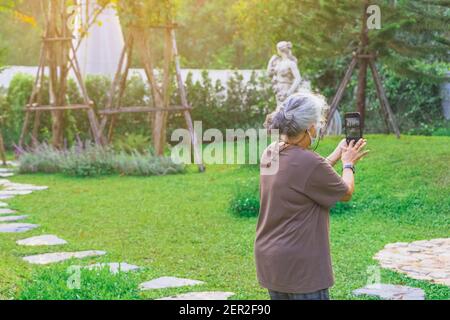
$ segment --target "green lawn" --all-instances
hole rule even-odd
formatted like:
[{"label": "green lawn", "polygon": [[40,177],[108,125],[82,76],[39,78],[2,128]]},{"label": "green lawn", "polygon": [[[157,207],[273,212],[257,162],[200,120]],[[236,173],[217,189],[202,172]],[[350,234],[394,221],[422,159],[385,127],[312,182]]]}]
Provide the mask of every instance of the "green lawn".
[{"label": "green lawn", "polygon": [[[205,285],[192,288],[162,290],[140,294],[142,298],[151,299],[182,292],[218,290],[236,292],[234,299],[267,299],[266,291],[260,288],[256,280],[253,252],[256,218],[238,218],[228,212],[228,203],[237,183],[258,175],[258,171],[247,167],[217,165],[208,167],[206,173],[200,174],[190,167],[187,174],[145,178],[114,176],[94,179],[70,178],[60,175],[22,175],[13,177],[11,181],[50,186],[49,190],[37,192],[27,196],[17,197],[10,201],[11,207],[31,217],[27,221],[40,224],[41,228],[22,234],[0,234],[0,299],[18,298],[20,292],[34,290],[29,288],[36,279],[52,281],[52,267],[57,273],[70,264],[64,264],[60,267],[29,266],[19,258],[25,255],[61,250],[106,250],[108,254],[100,258],[77,261],[72,264],[121,261],[144,266],[144,270],[136,275],[138,281],[146,281],[159,276],[178,276],[206,281]],[[334,209],[331,222],[332,251],[336,283],[331,292],[334,299],[355,299],[350,292],[366,284],[368,266],[377,265],[372,256],[390,242],[409,241],[450,236],[450,137],[402,137],[400,141],[390,136],[368,136],[370,155],[358,165],[356,194],[350,204],[339,205]],[[382,270],[382,281],[386,283],[404,284],[424,288],[429,299],[450,299],[450,288],[409,279],[397,273]],[[19,247],[14,242],[19,239],[40,234],[54,234],[68,241],[67,246],[48,248]],[[338,143],[338,138],[329,138],[322,142],[319,152],[326,154]]]}]

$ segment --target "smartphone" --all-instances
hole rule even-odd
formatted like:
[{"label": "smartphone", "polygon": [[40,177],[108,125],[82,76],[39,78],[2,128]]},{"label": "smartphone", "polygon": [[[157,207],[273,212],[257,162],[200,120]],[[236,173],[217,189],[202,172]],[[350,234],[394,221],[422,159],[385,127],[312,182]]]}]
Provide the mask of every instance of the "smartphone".
[{"label": "smartphone", "polygon": [[344,117],[345,125],[345,131],[347,143],[348,145],[354,139],[356,143],[359,139],[363,138],[363,130],[361,124],[361,117],[360,113],[356,112],[351,112],[353,113],[346,113]]}]

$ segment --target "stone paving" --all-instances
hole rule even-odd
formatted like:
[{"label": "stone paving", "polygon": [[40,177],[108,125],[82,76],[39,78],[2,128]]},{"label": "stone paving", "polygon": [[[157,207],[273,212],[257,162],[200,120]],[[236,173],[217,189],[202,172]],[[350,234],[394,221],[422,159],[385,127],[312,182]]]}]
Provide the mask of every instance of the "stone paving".
[{"label": "stone paving", "polygon": [[354,290],[353,293],[358,296],[364,295],[377,297],[384,300],[425,300],[425,293],[422,289],[418,288],[414,288],[406,286],[395,285],[389,284],[372,284],[360,289]]},{"label": "stone paving", "polygon": [[89,257],[93,257],[105,255],[106,251],[90,250],[87,251],[71,252],[59,252],[40,254],[29,256],[23,257],[23,261],[24,260],[32,264],[38,264],[43,265],[60,262],[67,260],[76,258],[77,259],[81,259]]},{"label": "stone paving", "polygon": [[24,239],[16,241],[17,245],[28,246],[45,246],[62,245],[67,244],[67,241],[61,239],[54,235],[40,235],[42,236],[37,236]]},{"label": "stone paving", "polygon": [[17,215],[15,216],[0,216],[0,223],[5,222],[13,222],[26,219],[29,216],[23,215],[21,216]]},{"label": "stone paving", "polygon": [[140,284],[140,289],[143,290],[148,290],[168,288],[172,288],[197,285],[204,284],[204,282],[196,280],[186,279],[174,277],[159,277],[161,278],[154,279]]},{"label": "stone paving", "polygon": [[20,233],[28,231],[34,229],[38,227],[39,226],[35,224],[23,223],[2,223],[4,224],[0,224],[0,233]]},{"label": "stone paving", "polygon": [[15,214],[16,212],[16,211],[6,208],[2,208],[4,209],[0,209],[0,215],[4,215]]},{"label": "stone paving", "polygon": [[164,297],[156,300],[226,300],[230,297],[234,295],[234,293],[230,292],[191,292],[183,294],[168,297]]},{"label": "stone paving", "polygon": [[409,243],[399,242],[386,245],[383,250],[377,253],[374,258],[380,262],[381,267],[393,270],[404,274],[411,278],[419,280],[424,280],[443,285],[450,286],[450,238],[441,238],[443,239],[422,240]]}]

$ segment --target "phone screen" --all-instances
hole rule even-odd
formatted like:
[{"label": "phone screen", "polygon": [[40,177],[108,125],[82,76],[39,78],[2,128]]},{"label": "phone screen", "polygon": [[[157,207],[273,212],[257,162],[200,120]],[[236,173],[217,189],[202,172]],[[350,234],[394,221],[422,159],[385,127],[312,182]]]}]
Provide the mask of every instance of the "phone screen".
[{"label": "phone screen", "polygon": [[346,136],[348,143],[352,140],[358,140],[363,137],[362,136],[360,119],[359,115],[351,114],[353,115],[346,115],[345,120]]}]

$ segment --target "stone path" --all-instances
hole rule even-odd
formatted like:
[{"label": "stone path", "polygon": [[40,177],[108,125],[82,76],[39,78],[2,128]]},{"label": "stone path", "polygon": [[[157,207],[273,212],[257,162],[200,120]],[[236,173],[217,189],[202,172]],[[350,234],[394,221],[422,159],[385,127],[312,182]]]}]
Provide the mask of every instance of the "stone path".
[{"label": "stone path", "polygon": [[353,293],[358,296],[364,295],[377,297],[386,300],[425,300],[425,293],[422,289],[418,288],[414,288],[406,286],[395,285],[389,284],[372,284],[360,289],[354,290]]},{"label": "stone path", "polygon": [[5,215],[14,214],[17,212],[15,211],[7,208],[5,209],[0,209],[0,215]]},{"label": "stone path", "polygon": [[28,246],[43,246],[62,245],[67,244],[67,241],[63,240],[54,235],[40,235],[42,236],[37,236],[24,239],[16,241],[17,245]]},{"label": "stone path", "polygon": [[43,265],[60,262],[71,259],[75,258],[77,259],[81,259],[89,257],[101,256],[106,254],[106,251],[90,250],[89,251],[69,252],[59,252],[40,254],[29,256],[23,257],[23,261],[24,260],[32,264],[38,264]]},{"label": "stone path", "polygon": [[230,297],[234,295],[234,293],[230,292],[189,292],[191,293],[187,293],[174,296],[166,297],[158,299],[156,300],[226,300]]},{"label": "stone path", "polygon": [[161,278],[154,279],[140,284],[140,289],[143,290],[148,290],[168,288],[172,288],[197,285],[204,284],[204,282],[196,280],[186,279],[174,277],[159,277]]},{"label": "stone path", "polygon": [[383,250],[377,253],[374,258],[380,262],[381,267],[393,270],[404,274],[413,279],[430,281],[434,283],[450,286],[450,238],[441,238],[443,239],[422,240],[409,243],[400,242],[386,245]]},{"label": "stone path", "polygon": [[35,224],[23,223],[3,223],[5,224],[0,224],[0,233],[20,233],[28,231],[34,229],[38,227],[39,226]]},{"label": "stone path", "polygon": [[29,216],[24,215],[20,216],[16,215],[17,216],[5,216],[1,217],[0,215],[0,223],[5,222],[12,222],[26,219]]},{"label": "stone path", "polygon": [[[28,231],[39,227],[35,224],[26,223],[10,223],[25,219],[29,216],[23,215],[19,215],[11,216],[12,214],[16,214],[17,212],[8,208],[8,204],[4,202],[0,202],[0,233],[19,233]],[[36,191],[47,189],[49,187],[43,186],[36,186],[28,184],[13,183],[6,179],[0,179],[0,199],[3,200],[14,198],[16,196],[26,195]],[[9,175],[14,175],[14,172],[8,168],[0,168],[0,176]]]}]

